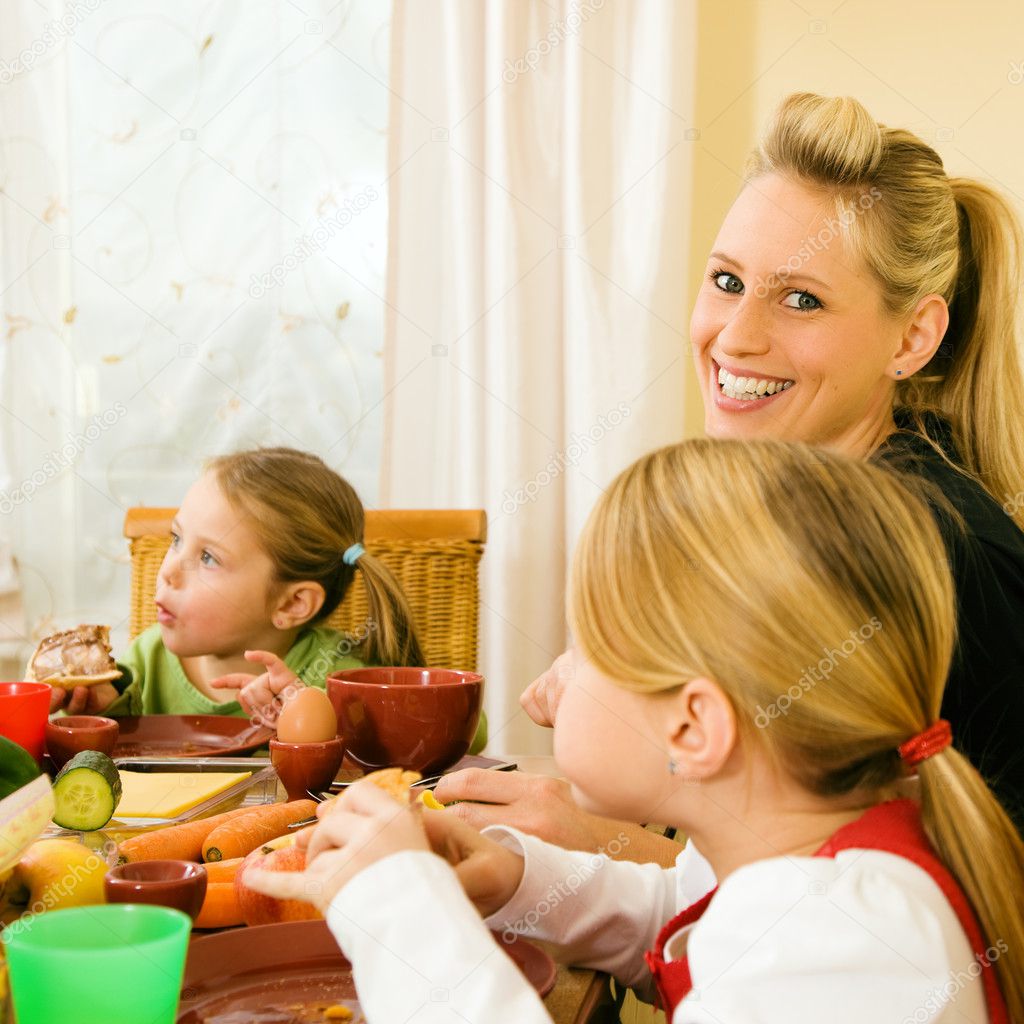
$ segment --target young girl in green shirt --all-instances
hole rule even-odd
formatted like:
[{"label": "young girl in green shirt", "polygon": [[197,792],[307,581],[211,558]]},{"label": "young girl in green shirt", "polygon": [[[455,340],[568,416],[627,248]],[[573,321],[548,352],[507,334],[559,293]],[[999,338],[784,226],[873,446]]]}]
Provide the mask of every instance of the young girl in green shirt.
[{"label": "young girl in green shirt", "polygon": [[[76,689],[68,701],[67,712],[118,715],[162,713],[235,715],[273,726],[283,702],[296,686],[323,686],[329,673],[365,664],[422,665],[424,661],[406,598],[389,570],[362,547],[364,509],[352,486],[314,455],[285,448],[267,448],[214,458],[186,495],[172,523],[171,543],[156,580],[157,624],[137,636],[121,660],[122,680]],[[322,625],[343,599],[359,572],[370,607],[367,621],[353,637]],[[487,729],[482,719],[474,749],[482,748]],[[63,702],[63,692],[55,690],[55,706]],[[253,662],[265,670],[253,675]]]}]

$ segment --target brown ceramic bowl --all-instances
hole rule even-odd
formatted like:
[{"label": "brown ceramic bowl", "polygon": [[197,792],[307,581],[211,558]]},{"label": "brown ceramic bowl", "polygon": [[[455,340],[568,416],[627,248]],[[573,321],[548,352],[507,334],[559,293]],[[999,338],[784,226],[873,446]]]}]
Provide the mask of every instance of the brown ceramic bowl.
[{"label": "brown ceramic bowl", "polygon": [[203,866],[194,862],[179,860],[151,860],[124,864],[110,869],[103,880],[107,903],[138,903],[164,906],[183,911],[194,920],[202,907],[207,887],[207,873]]},{"label": "brown ceramic bowl", "polygon": [[376,667],[341,671],[327,678],[327,692],[337,714],[340,734],[344,737],[348,756],[367,771],[396,766],[430,775],[451,767],[465,755],[475,735],[481,712],[484,680],[481,675],[461,671],[433,668],[399,667]]},{"label": "brown ceramic bowl", "polygon": [[345,751],[344,740],[337,738],[322,742],[292,743],[270,740],[270,759],[287,793],[289,800],[308,799],[310,791],[316,793],[327,789],[334,780],[342,763]]},{"label": "brown ceramic bowl", "polygon": [[115,720],[107,717],[83,715],[58,718],[48,721],[45,727],[45,739],[47,752],[56,769],[60,770],[67,761],[83,750],[95,750],[110,755],[119,739],[119,725]]}]

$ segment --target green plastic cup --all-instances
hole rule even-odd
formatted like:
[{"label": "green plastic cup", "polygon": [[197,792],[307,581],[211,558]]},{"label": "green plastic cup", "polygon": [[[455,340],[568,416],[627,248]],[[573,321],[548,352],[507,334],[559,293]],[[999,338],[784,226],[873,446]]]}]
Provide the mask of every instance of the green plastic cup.
[{"label": "green plastic cup", "polygon": [[48,911],[10,925],[3,934],[8,963],[12,1001],[18,1024],[54,1024],[58,1021],[73,1021],[77,1024],[175,1024],[191,921],[181,910],[137,904],[112,904]]}]

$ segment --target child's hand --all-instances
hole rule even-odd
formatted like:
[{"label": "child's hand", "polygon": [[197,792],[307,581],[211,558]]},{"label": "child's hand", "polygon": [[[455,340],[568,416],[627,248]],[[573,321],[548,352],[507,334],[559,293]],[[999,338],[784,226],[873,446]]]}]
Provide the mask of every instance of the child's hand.
[{"label": "child's hand", "polygon": [[118,698],[118,691],[110,682],[104,682],[88,686],[78,686],[71,690],[56,686],[51,686],[49,714],[53,714],[63,707],[68,715],[99,714]]},{"label": "child's hand", "polygon": [[370,781],[349,786],[340,798],[321,804],[318,810],[319,824],[299,834],[296,840],[297,845],[306,847],[307,865],[304,872],[275,872],[253,869],[246,875],[246,884],[259,892],[281,899],[298,899],[310,902],[323,913],[335,895],[357,874],[377,861],[397,852],[430,849],[423,822],[422,807],[417,803],[403,805]]},{"label": "child's hand", "polygon": [[452,866],[467,896],[483,917],[491,915],[508,903],[515,893],[522,879],[525,863],[522,857],[481,834],[448,810],[442,811],[424,811],[424,824],[432,849]]},{"label": "child's hand", "polygon": [[493,914],[512,898],[523,876],[523,858],[482,835],[447,811],[422,810],[417,801],[404,806],[372,783],[358,783],[347,788],[341,797],[321,804],[316,811],[321,823],[298,834],[296,844],[307,849],[307,870],[301,873],[252,871],[245,880],[256,890],[282,899],[304,899],[314,904],[323,914],[333,897],[360,871],[390,854],[412,849],[431,849],[452,866],[460,883],[482,916]]},{"label": "child's hand", "polygon": [[266,651],[245,651],[245,659],[263,664],[268,671],[255,676],[244,673],[234,673],[212,680],[209,685],[215,688],[239,689],[238,699],[240,704],[252,720],[274,729],[282,706],[291,694],[304,685],[276,654]]}]

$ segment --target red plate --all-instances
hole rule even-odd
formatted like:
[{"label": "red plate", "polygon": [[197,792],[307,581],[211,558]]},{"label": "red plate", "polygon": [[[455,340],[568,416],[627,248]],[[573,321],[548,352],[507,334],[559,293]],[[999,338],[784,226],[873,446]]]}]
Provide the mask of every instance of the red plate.
[{"label": "red plate", "polygon": [[255,726],[246,718],[223,715],[146,715],[117,718],[120,728],[118,742],[110,756],[114,758],[135,757],[182,757],[245,754],[266,745],[275,734],[274,730],[263,726]]},{"label": "red plate", "polygon": [[[341,953],[325,921],[299,921],[239,928],[194,939],[189,948],[177,1024],[297,1024],[304,1021],[323,1021],[323,1007],[340,1003],[359,1013],[350,964]],[[553,988],[558,968],[546,952],[518,936],[508,945],[495,933],[495,939],[513,959],[531,985],[543,996]]]}]

